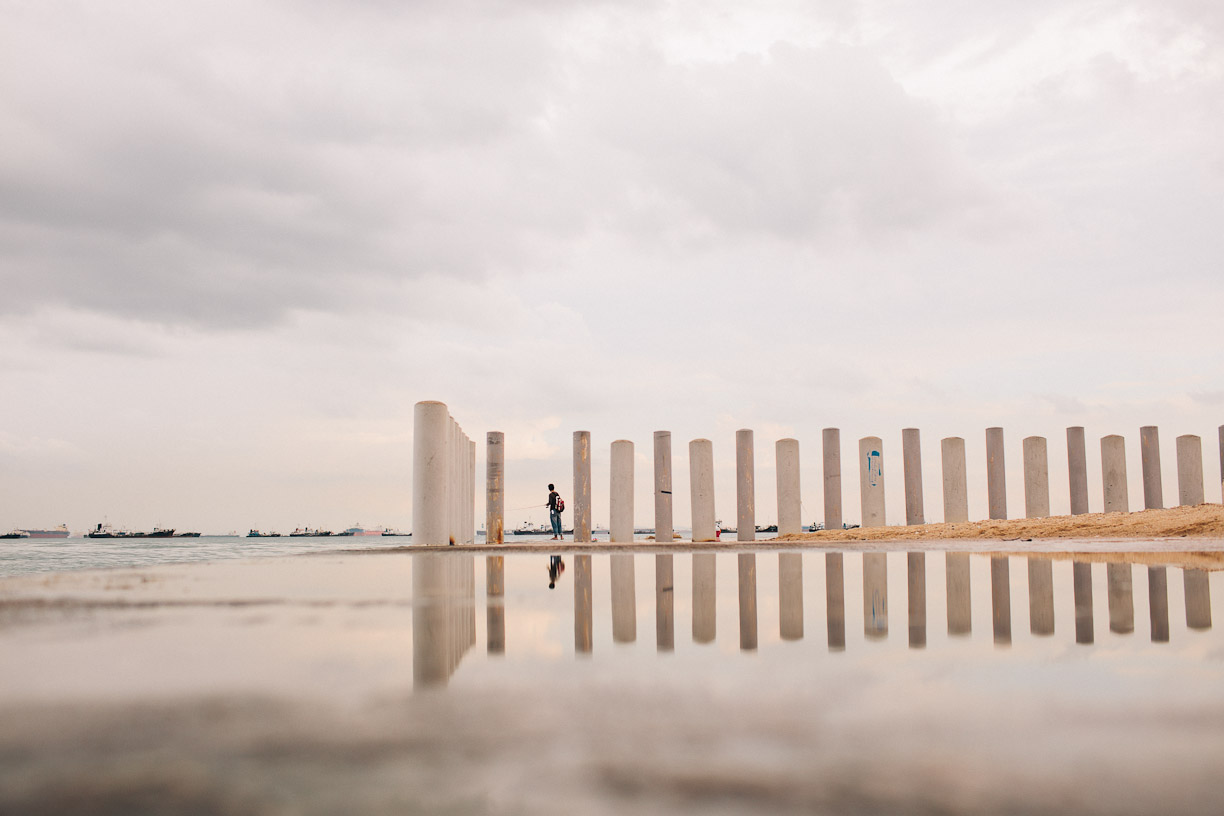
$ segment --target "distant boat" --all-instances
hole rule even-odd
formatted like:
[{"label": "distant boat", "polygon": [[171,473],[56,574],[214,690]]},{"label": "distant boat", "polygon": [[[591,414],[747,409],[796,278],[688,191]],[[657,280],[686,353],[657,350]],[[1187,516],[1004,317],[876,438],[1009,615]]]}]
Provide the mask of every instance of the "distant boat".
[{"label": "distant boat", "polygon": [[542,525],[531,526],[528,522],[524,522],[520,527],[511,532],[515,535],[552,535],[552,529],[548,526]]},{"label": "distant boat", "polygon": [[376,529],[364,529],[358,524],[347,529],[337,535],[366,536],[379,536],[384,534],[388,531],[384,528]]},{"label": "distant boat", "polygon": [[0,534],[0,539],[23,539],[32,537],[25,531],[21,530],[15,530],[4,534]]},{"label": "distant boat", "polygon": [[85,535],[90,538],[105,539],[114,539],[118,538],[129,539],[168,538],[174,537],[174,528],[156,528],[151,532],[137,531],[115,530],[108,524],[98,523],[94,529]]},{"label": "distant boat", "polygon": [[174,535],[175,538],[198,538],[201,534],[198,532],[181,532]]},{"label": "distant boat", "polygon": [[281,534],[277,532],[263,533],[256,529],[251,529],[248,533],[246,537],[256,538],[265,537],[281,537]]},{"label": "distant boat", "polygon": [[411,532],[405,533],[394,530],[389,529],[385,529],[381,534],[382,536],[387,537],[405,537],[413,535]]},{"label": "distant boat", "polygon": [[45,539],[62,538],[67,538],[70,534],[66,524],[62,524],[50,530],[42,529],[24,529],[14,532],[24,532],[31,538]]},{"label": "distant boat", "polygon": [[289,534],[292,537],[326,537],[334,535],[331,531],[319,530],[318,529],[312,530],[308,528],[298,528]]}]

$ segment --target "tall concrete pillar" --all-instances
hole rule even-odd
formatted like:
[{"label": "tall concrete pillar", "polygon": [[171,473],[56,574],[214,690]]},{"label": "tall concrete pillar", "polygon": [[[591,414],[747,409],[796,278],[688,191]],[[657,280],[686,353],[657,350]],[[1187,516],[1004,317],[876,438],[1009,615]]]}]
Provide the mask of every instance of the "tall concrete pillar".
[{"label": "tall concrete pillar", "polygon": [[1004,449],[1004,433],[1001,427],[986,428],[986,440],[988,496],[988,514],[990,519],[1007,519],[1007,510],[1006,483]]},{"label": "tall concrete pillar", "polygon": [[466,521],[465,532],[466,539],[469,544],[475,543],[476,525],[476,507],[475,503],[476,489],[476,444],[474,440],[468,439],[468,459],[465,484],[466,503],[465,508]]},{"label": "tall concrete pillar", "polygon": [[670,652],[674,650],[674,573],[673,554],[660,554],[655,555],[655,583],[656,593],[655,597],[656,617],[656,646],[658,652]]},{"label": "tall concrete pillar", "polygon": [[753,431],[746,429],[736,431],[737,500],[737,541],[755,541],[755,501],[754,478],[754,452]]},{"label": "tall concrete pillar", "polygon": [[692,557],[693,607],[692,634],[694,642],[701,644],[714,642],[716,635],[716,556],[712,553],[694,553]]},{"label": "tall concrete pillar", "polygon": [[504,556],[486,556],[486,567],[487,654],[504,654],[505,650],[504,563]]},{"label": "tall concrete pillar", "polygon": [[864,632],[867,639],[885,639],[888,633],[887,606],[887,568],[886,553],[863,553],[863,598]]},{"label": "tall concrete pillar", "polygon": [[803,570],[801,553],[779,553],[779,585],[780,635],[783,640],[798,640],[803,638],[804,632],[803,605]]},{"label": "tall concrete pillar", "polygon": [[1110,630],[1115,633],[1122,634],[1134,632],[1134,614],[1132,566],[1128,563],[1108,563],[1106,567],[1108,606],[1110,617]]},{"label": "tall concrete pillar", "polygon": [[504,544],[504,436],[502,432],[491,431],[487,433],[486,474],[486,544]]},{"label": "tall concrete pillar", "polygon": [[1007,556],[991,556],[992,611],[994,642],[1000,645],[1006,645],[1011,643],[1010,572],[1009,567],[1009,560]]},{"label": "tall concrete pillar", "polygon": [[924,648],[927,642],[926,629],[926,593],[925,570],[925,554],[921,552],[907,553],[907,588],[909,639],[909,648]]},{"label": "tall concrete pillar", "polygon": [[948,634],[954,636],[967,635],[971,633],[972,618],[971,611],[970,558],[968,552],[945,552],[946,566],[947,622]]},{"label": "tall concrete pillar", "polygon": [[1089,512],[1085,433],[1083,426],[1074,426],[1066,428],[1071,515],[1085,514]]},{"label": "tall concrete pillar", "polygon": [[612,604],[613,640],[618,643],[631,643],[636,641],[636,600],[634,555],[624,553],[614,553],[609,555],[610,565],[610,593]]},{"label": "tall concrete pillar", "polygon": [[1219,444],[1220,479],[1221,483],[1221,501],[1224,502],[1224,425],[1220,425],[1218,430]]},{"label": "tall concrete pillar", "polygon": [[797,439],[788,439],[777,440],[775,448],[776,463],[778,535],[797,534],[802,531],[801,510],[799,443]]},{"label": "tall concrete pillar", "polygon": [[942,462],[944,523],[961,523],[968,522],[967,490],[965,444],[962,437],[950,437],[941,440],[941,458]]},{"label": "tall concrete pillar", "polygon": [[885,526],[885,508],[884,477],[882,463],[882,440],[878,437],[866,437],[859,440],[860,494],[861,498],[861,524],[862,528],[881,526]]},{"label": "tall concrete pillar", "polygon": [[828,649],[832,651],[844,651],[845,647],[844,561],[843,553],[826,553],[825,560],[826,590],[826,610]]},{"label": "tall concrete pillar", "polygon": [[575,653],[591,653],[593,645],[592,556],[579,554],[574,556],[575,572],[574,578],[575,634]]},{"label": "tall concrete pillar", "polygon": [[627,440],[616,440],[611,446],[610,503],[610,541],[627,543],[634,541],[634,444]]},{"label": "tall concrete pillar", "polygon": [[1195,569],[1183,569],[1184,583],[1184,593],[1186,612],[1186,624],[1188,628],[1198,630],[1210,629],[1212,625],[1211,612],[1209,574],[1205,570]]},{"label": "tall concrete pillar", "polygon": [[447,524],[448,544],[452,545],[456,543],[460,526],[458,518],[459,509],[462,503],[459,490],[462,481],[459,469],[460,461],[460,453],[459,449],[461,438],[458,425],[452,418],[449,422],[448,437],[448,458],[447,477],[448,481]]},{"label": "tall concrete pillar", "polygon": [[[840,431],[836,428],[824,428],[822,434],[823,452],[823,489],[824,511],[823,525],[825,529],[841,529],[843,525],[842,502],[842,485],[840,451]],[[1224,456],[1224,426],[1221,430],[1221,449]],[[1222,471],[1222,482],[1224,482],[1224,471]]]},{"label": "tall concrete pillar", "polygon": [[756,556],[752,553],[741,553],[737,555],[738,563],[739,612],[740,628],[740,650],[750,651],[757,649],[757,615]]},{"label": "tall concrete pillar", "polygon": [[1109,435],[1101,439],[1102,476],[1104,499],[1104,512],[1129,512],[1128,490],[1124,438],[1119,435]]},{"label": "tall concrete pillar", "polygon": [[1076,642],[1080,644],[1090,644],[1094,643],[1093,596],[1091,568],[1091,562],[1073,562],[1073,595],[1075,614]]},{"label": "tall concrete pillar", "polygon": [[1169,639],[1168,592],[1167,587],[1167,567],[1148,567],[1148,589],[1151,639],[1152,643],[1167,643]]},{"label": "tall concrete pillar", "polygon": [[1025,500],[1025,518],[1044,518],[1050,515],[1047,443],[1044,437],[1032,436],[1024,439],[1022,443],[1023,449]]},{"label": "tall concrete pillar", "polygon": [[692,541],[697,542],[712,541],[716,540],[712,444],[708,439],[698,439],[690,441],[689,452]]},{"label": "tall concrete pillar", "polygon": [[1158,430],[1156,426],[1142,426],[1140,432],[1141,458],[1145,509],[1163,509],[1163,494],[1159,445]]},{"label": "tall concrete pillar", "polygon": [[903,460],[903,474],[907,525],[925,525],[921,459],[920,432],[915,428],[907,428],[902,430]]},{"label": "tall concrete pillar", "polygon": [[666,431],[655,431],[654,436],[654,525],[656,542],[671,544],[674,538],[673,527],[672,459],[671,452],[671,433]]},{"label": "tall concrete pillar", "polygon": [[1028,557],[1028,580],[1030,615],[1030,633],[1036,636],[1046,636],[1054,634],[1054,607],[1052,562],[1051,558]]},{"label": "tall concrete pillar", "polygon": [[413,544],[429,546],[446,545],[450,536],[448,511],[449,507],[450,419],[445,403],[433,401],[417,402],[414,408],[413,497]]},{"label": "tall concrete pillar", "polygon": [[591,542],[591,446],[590,433],[586,431],[574,431],[573,438],[573,540],[577,544]]},{"label": "tall concrete pillar", "polygon": [[1179,504],[1191,506],[1205,503],[1201,438],[1195,435],[1183,435],[1176,438],[1179,497]]}]

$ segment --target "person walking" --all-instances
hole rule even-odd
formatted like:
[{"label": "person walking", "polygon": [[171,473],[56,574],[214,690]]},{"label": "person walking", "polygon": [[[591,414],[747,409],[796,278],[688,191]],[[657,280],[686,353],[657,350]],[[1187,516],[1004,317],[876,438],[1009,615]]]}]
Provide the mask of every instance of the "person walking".
[{"label": "person walking", "polygon": [[550,483],[548,486],[549,492],[547,505],[549,510],[551,523],[553,534],[552,540],[560,540],[562,536],[562,526],[561,515],[564,505],[559,495],[556,491],[554,485]]}]

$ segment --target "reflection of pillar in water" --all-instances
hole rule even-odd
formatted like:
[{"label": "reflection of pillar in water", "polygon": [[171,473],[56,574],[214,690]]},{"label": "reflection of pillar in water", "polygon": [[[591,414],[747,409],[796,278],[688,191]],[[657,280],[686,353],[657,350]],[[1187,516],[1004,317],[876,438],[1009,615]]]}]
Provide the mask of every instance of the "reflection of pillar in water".
[{"label": "reflection of pillar in water", "polygon": [[1073,588],[1076,628],[1076,642],[1083,644],[1093,644],[1094,637],[1091,563],[1073,562]]},{"label": "reflection of pillar in water", "polygon": [[946,562],[947,626],[949,635],[969,635],[971,630],[970,557],[968,553],[947,552],[945,556]]},{"label": "reflection of pillar in water", "polygon": [[844,565],[842,553],[826,553],[826,611],[828,635],[829,651],[840,651],[845,649]]},{"label": "reflection of pillar in water", "polygon": [[738,557],[739,611],[740,627],[740,646],[742,650],[755,650],[757,646],[757,620],[756,557],[753,553],[740,553]]},{"label": "reflection of pillar in water", "polygon": [[1048,558],[1028,557],[1028,584],[1030,615],[1030,632],[1036,636],[1053,635],[1055,628],[1052,565],[1052,560]]},{"label": "reflection of pillar in water", "polygon": [[1169,641],[1168,593],[1167,586],[1167,571],[1165,567],[1148,567],[1148,591],[1152,642],[1164,643]]},{"label": "reflection of pillar in water", "polygon": [[712,643],[716,636],[716,556],[711,553],[694,553],[692,557],[693,595],[693,610],[692,633],[694,643]]},{"label": "reflection of pillar in water", "polygon": [[655,559],[656,617],[656,638],[657,650],[661,652],[674,650],[674,597],[673,574],[673,556],[669,554],[656,554]]},{"label": "reflection of pillar in water", "polygon": [[785,640],[795,640],[802,639],[804,634],[803,604],[803,580],[802,553],[780,553],[779,558],[779,593],[780,615],[780,637]]},{"label": "reflection of pillar in water", "polygon": [[474,579],[474,558],[470,556],[449,557],[436,554],[420,554],[415,556],[412,564],[413,596],[413,675],[414,687],[422,688],[445,684],[456,669],[462,657],[475,641]]},{"label": "reflection of pillar in water", "polygon": [[487,556],[486,564],[487,653],[492,654],[503,654],[505,649],[504,570],[504,556]]},{"label": "reflection of pillar in water", "polygon": [[576,653],[590,653],[593,647],[592,626],[592,555],[574,555],[574,597],[575,619],[574,628]]},{"label": "reflection of pillar in water", "polygon": [[636,639],[636,603],[634,557],[632,554],[610,554],[610,559],[613,636],[614,641],[620,643],[633,643]]},{"label": "reflection of pillar in water", "polygon": [[1111,632],[1122,634],[1134,632],[1134,615],[1132,566],[1128,563],[1110,563],[1106,565],[1107,579],[1107,593]]},{"label": "reflection of pillar in water", "polygon": [[1184,574],[1184,587],[1187,627],[1191,629],[1210,629],[1212,625],[1211,614],[1209,576],[1206,571],[1197,569],[1185,569]]},{"label": "reflection of pillar in water", "polygon": [[1011,618],[1009,560],[1007,556],[991,556],[992,613],[994,636],[995,644],[1011,644]]},{"label": "reflection of pillar in water", "polygon": [[926,595],[925,572],[925,553],[907,553],[907,555],[909,644],[910,648],[923,648],[926,644]]},{"label": "reflection of pillar in water", "polygon": [[863,558],[863,600],[865,636],[870,639],[879,639],[886,638],[888,633],[887,614],[887,562],[885,553],[864,553]]}]

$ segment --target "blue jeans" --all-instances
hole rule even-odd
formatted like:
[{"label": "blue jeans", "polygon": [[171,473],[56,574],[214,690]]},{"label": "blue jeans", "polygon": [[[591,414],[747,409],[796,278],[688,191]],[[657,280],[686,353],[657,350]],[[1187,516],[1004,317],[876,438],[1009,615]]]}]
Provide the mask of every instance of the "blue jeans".
[{"label": "blue jeans", "polygon": [[562,527],[561,514],[555,510],[550,510],[550,519],[553,532],[554,535],[560,537],[562,534]]}]

